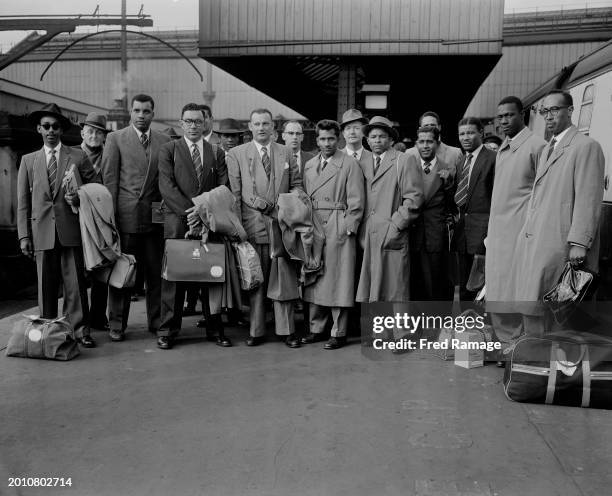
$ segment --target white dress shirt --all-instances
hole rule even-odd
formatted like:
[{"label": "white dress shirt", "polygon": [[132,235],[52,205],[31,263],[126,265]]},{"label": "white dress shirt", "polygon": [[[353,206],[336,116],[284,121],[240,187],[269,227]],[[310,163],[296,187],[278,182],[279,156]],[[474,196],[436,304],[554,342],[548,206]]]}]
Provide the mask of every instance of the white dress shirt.
[{"label": "white dress shirt", "polygon": [[[134,126],[133,127],[137,134],[140,141],[142,141],[142,139],[141,137],[143,133],[138,129]],[[148,142],[150,143],[151,135],[151,130],[150,128],[144,133],[147,137]]]},{"label": "white dress shirt", "polygon": [[363,152],[364,150],[364,148],[362,146],[359,150],[353,151],[348,149],[350,148],[346,147],[344,149],[347,155],[353,157],[355,153],[357,155],[355,160],[360,160]]}]

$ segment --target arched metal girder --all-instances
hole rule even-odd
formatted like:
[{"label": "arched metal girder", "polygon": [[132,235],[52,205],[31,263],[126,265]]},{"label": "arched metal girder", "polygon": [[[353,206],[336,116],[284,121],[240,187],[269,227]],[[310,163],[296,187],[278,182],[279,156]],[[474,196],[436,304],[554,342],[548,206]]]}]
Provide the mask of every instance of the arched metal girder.
[{"label": "arched metal girder", "polygon": [[[111,30],[104,30],[86,35],[76,40],[61,50],[47,66],[41,75],[40,80],[41,82],[45,75],[53,64],[68,50],[76,44],[88,38],[101,34],[113,32],[121,32],[124,30],[118,29],[113,29]],[[153,35],[142,32],[130,30],[125,30],[125,32],[144,36],[160,42],[177,53],[190,64],[200,77],[201,81],[203,81],[203,76],[196,66],[194,65],[184,53],[167,42]]]}]

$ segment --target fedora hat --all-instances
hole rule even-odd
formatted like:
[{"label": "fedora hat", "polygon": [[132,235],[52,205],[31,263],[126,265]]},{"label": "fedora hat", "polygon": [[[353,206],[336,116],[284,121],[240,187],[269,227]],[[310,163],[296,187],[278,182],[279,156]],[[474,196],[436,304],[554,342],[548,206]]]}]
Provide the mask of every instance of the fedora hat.
[{"label": "fedora hat", "polygon": [[30,121],[35,125],[37,125],[40,123],[40,119],[45,116],[51,116],[57,118],[64,130],[68,130],[72,126],[72,122],[65,116],[61,112],[60,108],[54,103],[46,104],[38,110],[32,112],[29,116]]},{"label": "fedora hat", "polygon": [[106,116],[94,112],[90,112],[87,116],[84,121],[79,124],[82,129],[86,124],[90,126],[108,133],[110,131],[106,127]]},{"label": "fedora hat", "polygon": [[239,122],[230,118],[222,119],[219,123],[218,129],[215,132],[219,134],[240,134],[244,132]]},{"label": "fedora hat", "polygon": [[390,136],[394,141],[398,141],[398,135],[397,131],[393,127],[392,122],[386,118],[382,116],[374,116],[364,127],[363,133],[366,137],[372,129],[377,128],[383,129],[388,132]]},{"label": "fedora hat", "polygon": [[364,124],[368,123],[367,117],[366,119],[359,110],[355,109],[349,109],[342,114],[342,120],[340,125],[341,130],[347,124],[351,122],[358,121]]}]

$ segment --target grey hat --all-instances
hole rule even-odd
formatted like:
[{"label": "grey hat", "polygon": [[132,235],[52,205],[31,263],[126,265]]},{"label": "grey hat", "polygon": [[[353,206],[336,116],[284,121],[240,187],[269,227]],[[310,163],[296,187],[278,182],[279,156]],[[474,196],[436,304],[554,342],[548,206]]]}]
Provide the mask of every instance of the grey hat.
[{"label": "grey hat", "polygon": [[359,110],[355,109],[349,109],[343,113],[342,120],[340,124],[341,130],[347,124],[351,122],[360,121],[363,125],[368,123],[367,117],[366,119]]},{"label": "grey hat", "polygon": [[382,116],[374,116],[364,127],[363,131],[366,136],[371,130],[375,128],[379,128],[384,129],[396,142],[398,139],[398,135],[397,131],[393,127],[392,122],[386,118]]},{"label": "grey hat", "polygon": [[108,133],[110,131],[106,127],[107,120],[105,115],[99,114],[95,112],[90,112],[87,116],[84,121],[79,124],[82,129],[86,125],[90,126]]}]

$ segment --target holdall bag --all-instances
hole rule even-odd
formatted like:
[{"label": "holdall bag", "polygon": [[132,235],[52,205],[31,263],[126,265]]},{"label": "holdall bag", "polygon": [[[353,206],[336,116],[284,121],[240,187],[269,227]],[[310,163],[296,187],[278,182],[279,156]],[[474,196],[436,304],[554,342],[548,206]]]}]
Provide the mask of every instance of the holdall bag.
[{"label": "holdall bag", "polygon": [[225,245],[221,243],[214,243],[188,239],[166,239],[162,268],[162,278],[168,281],[177,282],[196,282],[219,283],[225,282],[226,277],[225,254]]},{"label": "holdall bag", "polygon": [[520,402],[612,409],[612,339],[589,333],[570,331],[560,331],[541,337],[524,337],[518,340],[511,351],[510,359],[506,366],[503,382],[505,394],[509,399]]},{"label": "holdall bag", "polygon": [[74,333],[72,325],[63,317],[51,320],[39,318],[38,316],[24,316],[25,318],[15,323],[6,350],[6,356],[13,357],[40,358],[64,361],[70,360],[79,355],[80,351]]},{"label": "holdall bag", "polygon": [[570,262],[567,262],[563,271],[556,285],[543,296],[543,301],[551,311],[554,318],[557,323],[562,324],[566,322],[575,310],[577,305],[585,298],[595,278],[595,274],[589,270],[574,268]]},{"label": "holdall bag", "polygon": [[247,291],[257,288],[264,282],[264,278],[260,260],[255,248],[247,241],[232,244],[235,256],[236,264],[239,269],[241,289]]}]

